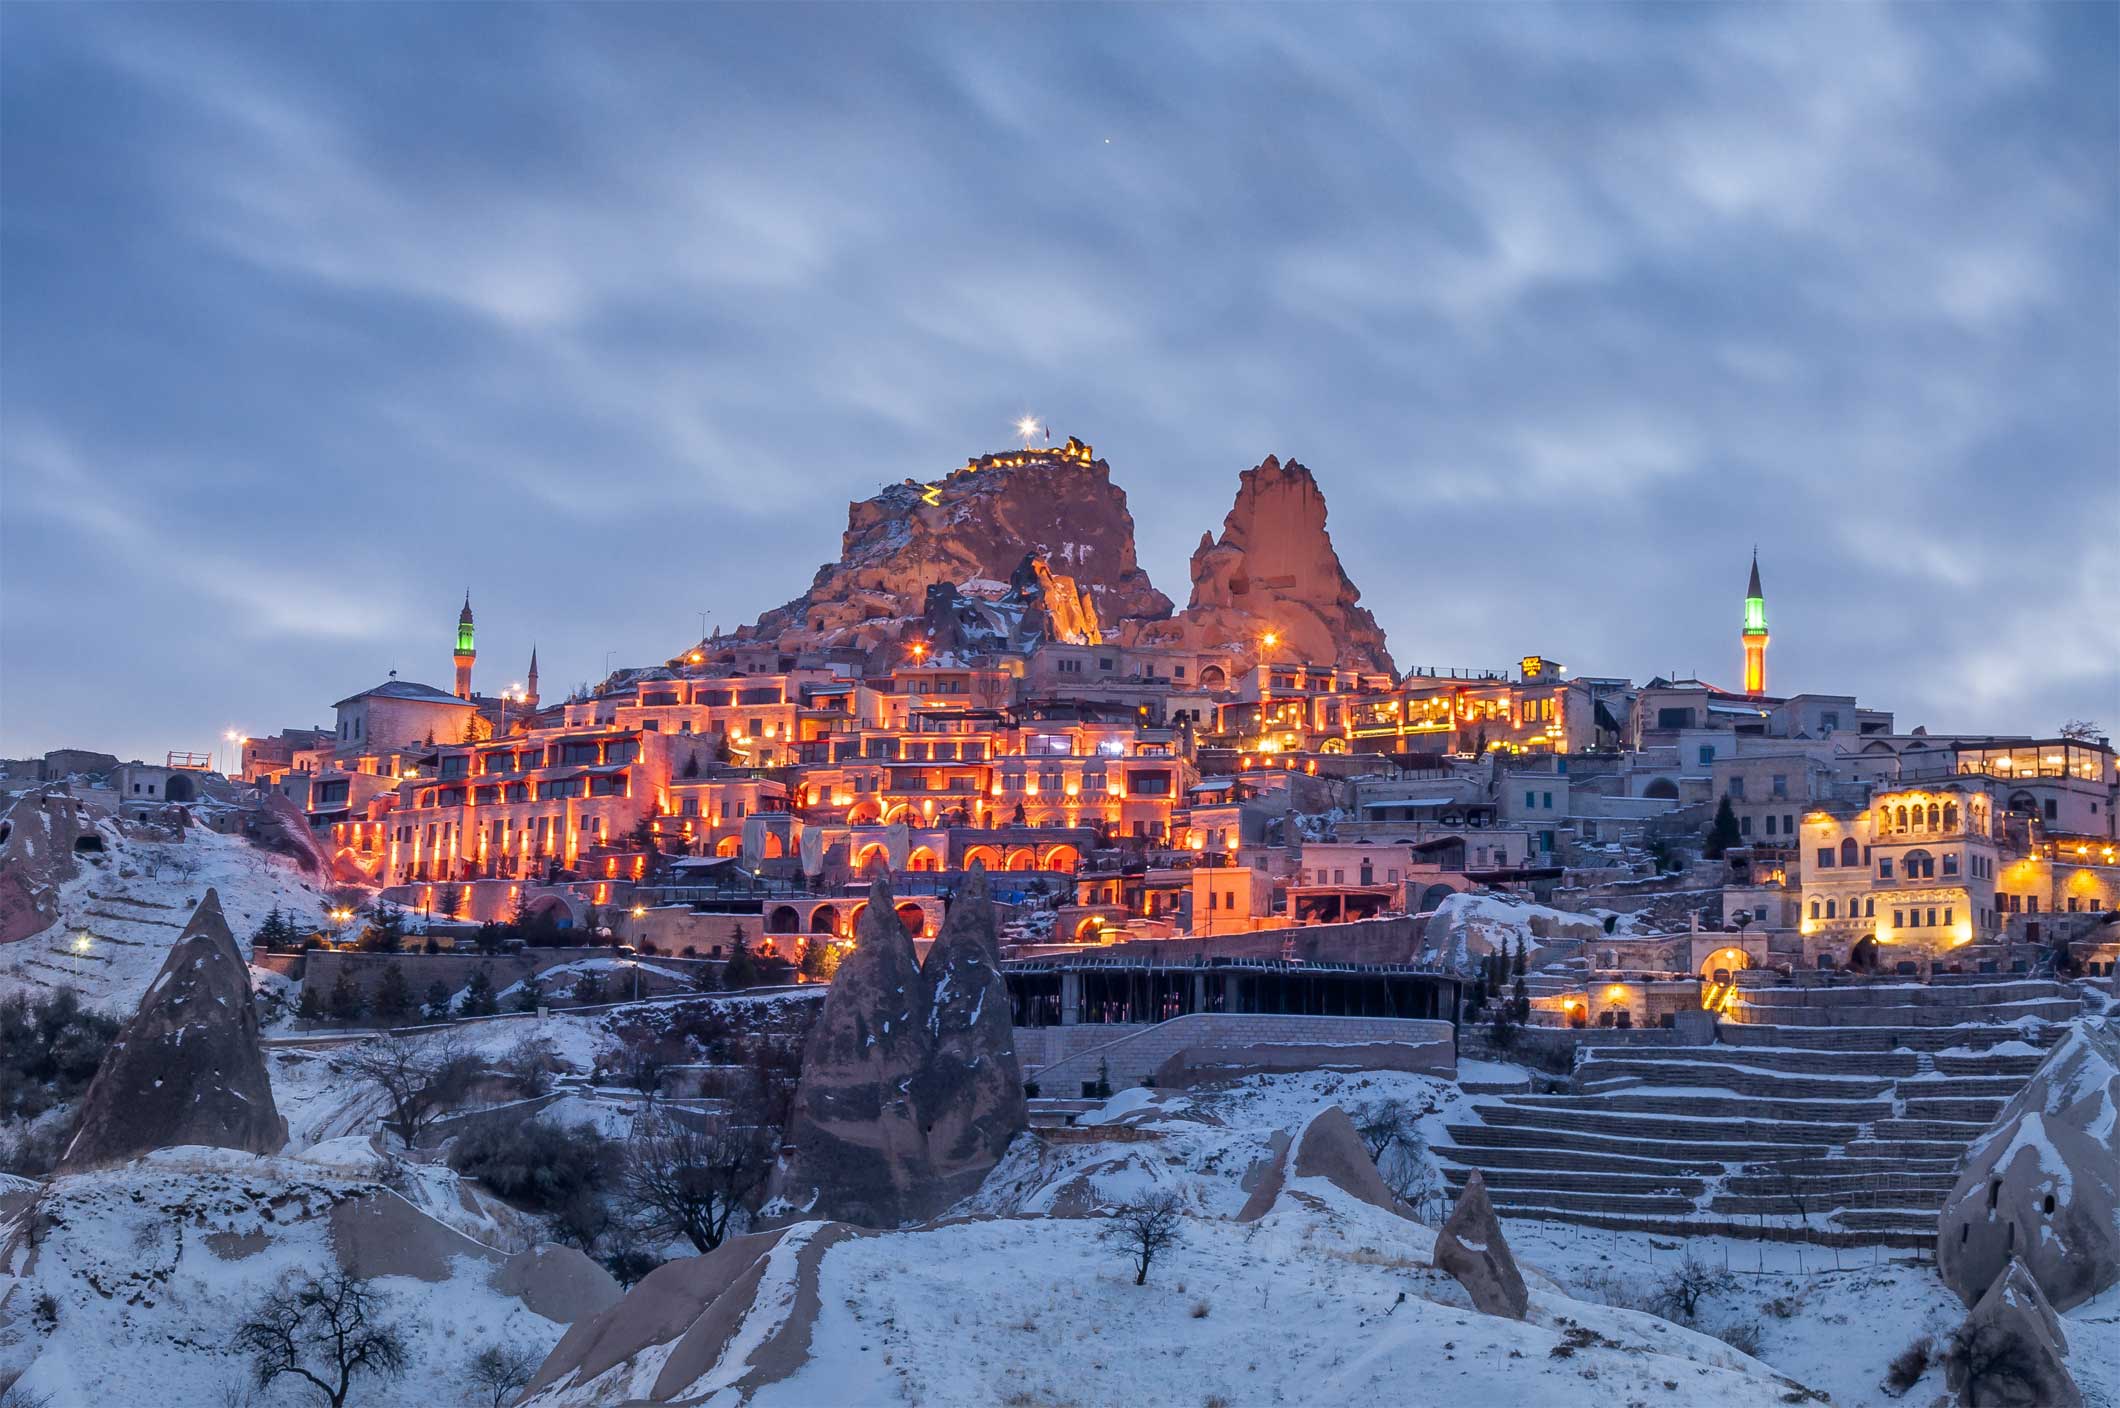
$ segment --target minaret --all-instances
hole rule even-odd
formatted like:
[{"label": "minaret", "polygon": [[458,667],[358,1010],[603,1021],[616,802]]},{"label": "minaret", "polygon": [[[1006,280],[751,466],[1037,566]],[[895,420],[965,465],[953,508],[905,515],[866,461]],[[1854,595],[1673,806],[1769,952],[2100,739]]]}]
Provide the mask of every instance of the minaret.
[{"label": "minaret", "polygon": [[526,678],[526,688],[522,699],[526,710],[536,710],[539,698],[538,667],[537,650],[533,645],[533,651]]},{"label": "minaret", "polygon": [[460,698],[467,700],[472,699],[472,672],[475,656],[473,614],[467,591],[457,627],[455,648],[453,654],[456,676],[454,693]]},{"label": "minaret", "polygon": [[1744,653],[1744,691],[1748,694],[1764,694],[1766,687],[1765,657],[1769,636],[1756,552],[1755,548],[1745,604],[1741,637]]}]

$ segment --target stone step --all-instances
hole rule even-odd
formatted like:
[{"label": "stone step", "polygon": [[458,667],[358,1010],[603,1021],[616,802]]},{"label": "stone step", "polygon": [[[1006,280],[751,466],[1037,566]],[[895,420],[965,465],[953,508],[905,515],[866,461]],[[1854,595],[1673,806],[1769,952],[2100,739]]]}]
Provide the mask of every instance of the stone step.
[{"label": "stone step", "polygon": [[[1799,1190],[1798,1197],[1805,1212],[1811,1216],[1842,1210],[1925,1212],[1933,1222],[1947,1194],[1947,1188],[1943,1194],[1928,1194],[1920,1191],[1854,1190],[1828,1195]],[[1708,1211],[1740,1216],[1775,1215],[1796,1216],[1797,1203],[1784,1193],[1770,1194],[1738,1194],[1720,1193],[1709,1200]]]},{"label": "stone step", "polygon": [[1726,1167],[1752,1162],[1825,1157],[1832,1146],[1829,1142],[1708,1143],[1696,1140],[1635,1139],[1577,1133],[1557,1142],[1549,1131],[1531,1127],[1453,1124],[1446,1127],[1456,1144],[1467,1149],[1504,1148],[1552,1150],[1576,1150],[1666,1162],[1675,1166],[1707,1168],[1710,1164]]},{"label": "stone step", "polygon": [[1795,1047],[1834,1052],[1942,1051],[1957,1047],[1979,1048],[2019,1041],[2045,1046],[2058,1039],[2059,1029],[2032,1027],[2022,1029],[2006,1026],[1914,1027],[1798,1027],[1724,1023],[1720,1029],[1721,1040],[1733,1046]]},{"label": "stone step", "polygon": [[1901,1081],[1897,1084],[1896,1092],[1900,1098],[1909,1100],[1935,1097],[1966,1098],[1993,1098],[2000,1102],[2005,1102],[2023,1088],[2027,1081],[2026,1077],[2014,1075],[1961,1075],[1927,1076]]},{"label": "stone step", "polygon": [[1850,1230],[1906,1233],[1919,1238],[1917,1245],[1933,1246],[1937,1233],[1938,1211],[1899,1211],[1878,1209],[1836,1212],[1831,1219],[1834,1224]]},{"label": "stone step", "polygon": [[1865,1138],[1848,1141],[1842,1150],[1848,1157],[1894,1161],[1918,1161],[1957,1164],[1966,1153],[1967,1140],[1913,1140]]},{"label": "stone step", "polygon": [[1510,1096],[1508,1103],[1519,1108],[1566,1108],[1646,1114],[1664,1114],[1703,1119],[1749,1119],[1803,1122],[1813,1120],[1856,1123],[1892,1117],[1893,1102],[1879,1099],[1839,1099],[1827,1101],[1776,1100],[1733,1094],[1662,1093],[1646,1087],[1621,1093],[1573,1096]]},{"label": "stone step", "polygon": [[1506,1215],[1525,1216],[1525,1209],[1572,1211],[1592,1213],[1616,1213],[1685,1215],[1696,1211],[1696,1202],[1692,1198],[1669,1195],[1634,1195],[1533,1190],[1490,1190],[1490,1200],[1496,1209]]},{"label": "stone step", "polygon": [[1721,1014],[1726,1025],[1779,1024],[1785,1029],[1957,1028],[1967,1024],[2012,1023],[2029,1017],[2052,1022],[2068,1021],[2083,1011],[2080,998],[2056,996],[1989,1004],[1852,1006],[1836,1008],[1764,1007],[1734,1001]]},{"label": "stone step", "polygon": [[2016,1076],[2028,1079],[2045,1060],[2045,1052],[2026,1053],[1983,1051],[1977,1054],[1949,1054],[1940,1052],[1932,1058],[1937,1073],[1953,1076]]},{"label": "stone step", "polygon": [[1891,1089],[1890,1077],[1852,1077],[1844,1079],[1807,1076],[1722,1063],[1638,1062],[1602,1062],[1579,1067],[1578,1079],[1585,1094],[1628,1085],[1706,1087],[1722,1089],[1738,1094],[1796,1099],[1857,1099],[1880,1096]]},{"label": "stone step", "polygon": [[1561,1148],[1520,1148],[1500,1146],[1469,1147],[1441,1145],[1431,1151],[1439,1162],[1489,1169],[1508,1169],[1528,1171],[1599,1172],[1660,1176],[1711,1175],[1720,1173],[1724,1166],[1720,1161],[1679,1155],[1664,1160],[1589,1152],[1572,1146]]},{"label": "stone step", "polygon": [[1873,1122],[1867,1136],[1872,1139],[1905,1142],[1930,1142],[1954,1146],[1961,1152],[1984,1132],[1988,1122],[1965,1122],[1895,1118]]},{"label": "stone step", "polygon": [[1651,1217],[1562,1209],[1519,1208],[1503,1214],[1515,1220],[1560,1222],[1577,1226],[1629,1232],[1679,1239],[1719,1236],[1739,1240],[1758,1240],[1849,1248],[1931,1248],[1935,1242],[1935,1228],[1856,1230],[1838,1226],[1795,1225],[1791,1219],[1739,1219],[1719,1216]]},{"label": "stone step", "polygon": [[1990,1007],[2024,1001],[2074,995],[2062,984],[2046,978],[2008,977],[1986,982],[1954,983],[1928,983],[1905,981],[1857,982],[1831,986],[1787,985],[1739,986],[1737,1000],[1751,1005],[1781,1009],[1867,1009],[1881,1007]]},{"label": "stone step", "polygon": [[[1580,1172],[1531,1171],[1481,1167],[1477,1168],[1490,1190],[1543,1190],[1630,1195],[1665,1195],[1697,1199],[1706,1188],[1702,1179],[1695,1178]],[[1475,1169],[1445,1166],[1441,1172],[1453,1188],[1461,1188]]]},{"label": "stone step", "polygon": [[1830,1160],[1823,1168],[1815,1164],[1800,1168],[1777,1164],[1775,1172],[1734,1172],[1724,1179],[1721,1186],[1726,1194],[1750,1197],[1772,1197],[1785,1195],[1786,1188],[1777,1171],[1787,1166],[1803,1194],[1829,1197],[1852,1196],[1882,1189],[1894,1190],[1905,1196],[1933,1196],[1937,1207],[1956,1184],[1954,1172],[1906,1173],[1880,1170],[1867,1175],[1847,1174],[1831,1170]]},{"label": "stone step", "polygon": [[1966,1123],[1984,1126],[1991,1124],[1999,1115],[2006,1101],[1998,1097],[1921,1097],[1904,1099],[1902,1110],[1906,1119]]},{"label": "stone step", "polygon": [[1914,1053],[1890,1051],[1843,1053],[1797,1047],[1785,1048],[1747,1043],[1742,1045],[1719,1044],[1702,1047],[1670,1048],[1588,1048],[1584,1060],[1585,1066],[1616,1062],[1631,1065],[1648,1063],[1682,1065],[1725,1063],[1749,1069],[1828,1075],[1903,1077],[1915,1074],[1919,1058]]},{"label": "stone step", "polygon": [[1693,1144],[1717,1142],[1827,1146],[1843,1143],[1858,1136],[1859,1122],[1803,1121],[1747,1119],[1693,1119],[1602,1111],[1593,1108],[1529,1107],[1511,1101],[1477,1108],[1480,1119],[1490,1126],[1506,1125],[1541,1130]]}]

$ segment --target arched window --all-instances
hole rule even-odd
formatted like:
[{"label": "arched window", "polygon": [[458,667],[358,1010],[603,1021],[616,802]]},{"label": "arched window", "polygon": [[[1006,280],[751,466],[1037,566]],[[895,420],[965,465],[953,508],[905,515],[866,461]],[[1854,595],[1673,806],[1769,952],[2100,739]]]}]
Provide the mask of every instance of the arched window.
[{"label": "arched window", "polygon": [[1956,829],[1959,823],[1959,809],[1956,803],[1948,803],[1944,805],[1942,813],[1944,829]]},{"label": "arched window", "polygon": [[1938,804],[1930,803],[1927,809],[1927,825],[1929,829],[1934,830],[1939,828],[1941,824],[1941,809]]},{"label": "arched window", "polygon": [[1837,901],[1833,899],[1828,899],[1825,903],[1825,911],[1824,918],[1831,919],[1837,917]]},{"label": "arched window", "polygon": [[1896,810],[1896,829],[1905,830],[1909,828],[1908,809],[1902,804]]},{"label": "arched window", "polygon": [[1876,911],[1875,898],[1870,898],[1865,900],[1864,905],[1864,918],[1874,918]]},{"label": "arched window", "polygon": [[1902,864],[1903,878],[1910,880],[1933,877],[1935,872],[1935,859],[1928,851],[1916,849],[1905,853]]},{"label": "arched window", "polygon": [[1821,918],[1821,902],[1815,899],[1810,902],[1810,917],[1815,920]]},{"label": "arched window", "polygon": [[1860,857],[1857,842],[1850,836],[1842,841],[1840,848],[1840,865],[1848,867],[1855,867],[1859,862]]}]

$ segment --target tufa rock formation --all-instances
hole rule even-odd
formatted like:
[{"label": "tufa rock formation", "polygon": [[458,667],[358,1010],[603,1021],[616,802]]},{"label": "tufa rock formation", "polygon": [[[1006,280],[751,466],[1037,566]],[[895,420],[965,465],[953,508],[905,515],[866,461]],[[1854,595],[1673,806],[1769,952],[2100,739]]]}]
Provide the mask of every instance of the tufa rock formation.
[{"label": "tufa rock formation", "polygon": [[2066,1367],[2068,1348],[2059,1318],[2021,1262],[2011,1260],[1976,1304],[1945,1350],[1946,1383],[1962,1408],[2081,1408],[2085,1400]]},{"label": "tufa rock formation", "polygon": [[1103,636],[1094,603],[1082,594],[1073,578],[1054,574],[1043,556],[1026,555],[1001,593],[981,595],[942,583],[929,587],[918,632],[937,654],[979,655],[1000,652],[1027,652],[1050,642],[1087,645],[1101,644]]},{"label": "tufa rock formation", "polygon": [[1336,1105],[1327,1105],[1313,1115],[1298,1137],[1291,1139],[1285,1131],[1275,1131],[1270,1140],[1271,1157],[1248,1170],[1243,1184],[1249,1197],[1237,1217],[1238,1222],[1252,1222],[1272,1211],[1286,1195],[1315,1202],[1315,1196],[1294,1185],[1301,1180],[1318,1180],[1383,1211],[1407,1217],[1407,1210],[1386,1185],[1346,1110]]},{"label": "tufa rock formation", "polygon": [[1433,1264],[1456,1279],[1470,1295],[1476,1308],[1487,1314],[1523,1319],[1528,1308],[1528,1293],[1488,1197],[1482,1175],[1474,1169],[1454,1209],[1436,1239]]},{"label": "tufa rock formation", "polygon": [[76,849],[85,843],[100,848],[102,842],[75,799],[63,789],[25,792],[0,812],[0,943],[10,943],[38,934],[59,919],[60,885],[77,875]]},{"label": "tufa rock formation", "polygon": [[2052,1305],[2069,1310],[2120,1280],[2120,1087],[2120,1039],[2109,1016],[2079,1020],[2049,1054],[2031,1080],[2002,1110],[1993,1126],[1969,1148],[1960,1178],[1939,1216],[1938,1271],[1964,1302],[1971,1306],[2017,1258]]},{"label": "tufa rock formation", "polygon": [[916,965],[912,942],[896,918],[889,883],[879,875],[858,929],[856,949],[842,961],[809,1039],[770,1207],[778,1211],[886,1228],[933,1217],[975,1188],[1028,1121],[984,874],[977,866],[951,905],[924,971]]},{"label": "tufa rock formation", "polygon": [[995,920],[985,869],[976,865],[952,900],[922,970],[928,1001],[926,1028],[932,1045],[931,1056],[914,1081],[910,1094],[924,1130],[931,1167],[931,1199],[940,1209],[972,1193],[1005,1152],[1016,1133],[1028,1126],[1028,1115],[1020,1068],[1013,1049],[1011,1004],[1001,972]]},{"label": "tufa rock formation", "polygon": [[1000,590],[1028,551],[1074,579],[1099,620],[1170,615],[1171,601],[1155,590],[1136,563],[1133,524],[1124,492],[1110,482],[1109,466],[1072,438],[1065,447],[1015,451],[975,459],[931,485],[909,480],[850,506],[840,559],[819,569],[809,590],[738,633],[740,638],[772,640],[783,650],[838,647],[873,648],[895,640],[906,623],[923,613],[930,587]]},{"label": "tufa rock formation", "polygon": [[[1284,464],[1272,456],[1241,475],[1239,490],[1219,541],[1205,534],[1191,561],[1192,594],[1188,605],[1174,624],[1195,650],[1230,648],[1249,658],[1259,653],[1261,636],[1270,630],[1280,637],[1272,658],[1303,663],[1335,663],[1371,673],[1395,670],[1382,632],[1371,613],[1358,605],[1360,593],[1344,572],[1326,528],[1327,504],[1311,472],[1295,460]],[[1137,634],[1144,643],[1173,638],[1171,629],[1144,625]]]},{"label": "tufa rock formation", "polygon": [[79,1127],[62,1160],[61,1172],[129,1159],[157,1149],[181,1145],[208,1145],[264,1154],[276,1153],[286,1142],[286,1122],[277,1113],[259,1041],[260,1032],[247,969],[223,917],[217,892],[207,891],[142,1002],[105,1057],[85,1097]]},{"label": "tufa rock formation", "polygon": [[575,1322],[551,1352],[518,1401],[541,1408],[598,1408],[620,1402],[636,1404],[747,1402],[759,1389],[788,1377],[808,1362],[812,1333],[820,1310],[819,1265],[832,1245],[861,1233],[840,1223],[805,1223],[768,1232],[730,1237],[706,1255],[666,1262],[644,1278],[616,1304],[595,1317]]}]

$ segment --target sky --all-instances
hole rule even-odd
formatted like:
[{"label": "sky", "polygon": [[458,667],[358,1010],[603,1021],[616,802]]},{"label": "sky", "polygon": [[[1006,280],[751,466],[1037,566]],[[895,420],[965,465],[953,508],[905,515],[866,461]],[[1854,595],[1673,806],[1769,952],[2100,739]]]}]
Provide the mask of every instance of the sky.
[{"label": "sky", "polygon": [[1536,652],[1592,675],[1689,674],[1737,687],[1743,580],[1757,544],[1773,633],[1770,688],[1848,693],[1932,729],[2049,733],[2068,717],[2120,725],[2120,6],[2037,6],[775,7],[411,5],[0,5],[0,756],[82,745],[136,758],[330,720],[332,702],[396,672],[447,687],[454,618],[468,587],[478,614],[481,689],[518,681],[535,643],[548,698],[622,663],[649,663],[798,594],[838,546],[846,502],[1006,446],[1019,414],[1092,442],[1130,497],[1143,567],[1183,604],[1188,553],[1228,510],[1239,472],[1273,453],[1309,464],[1329,498],[1335,544],[1402,666],[1502,666]]}]

